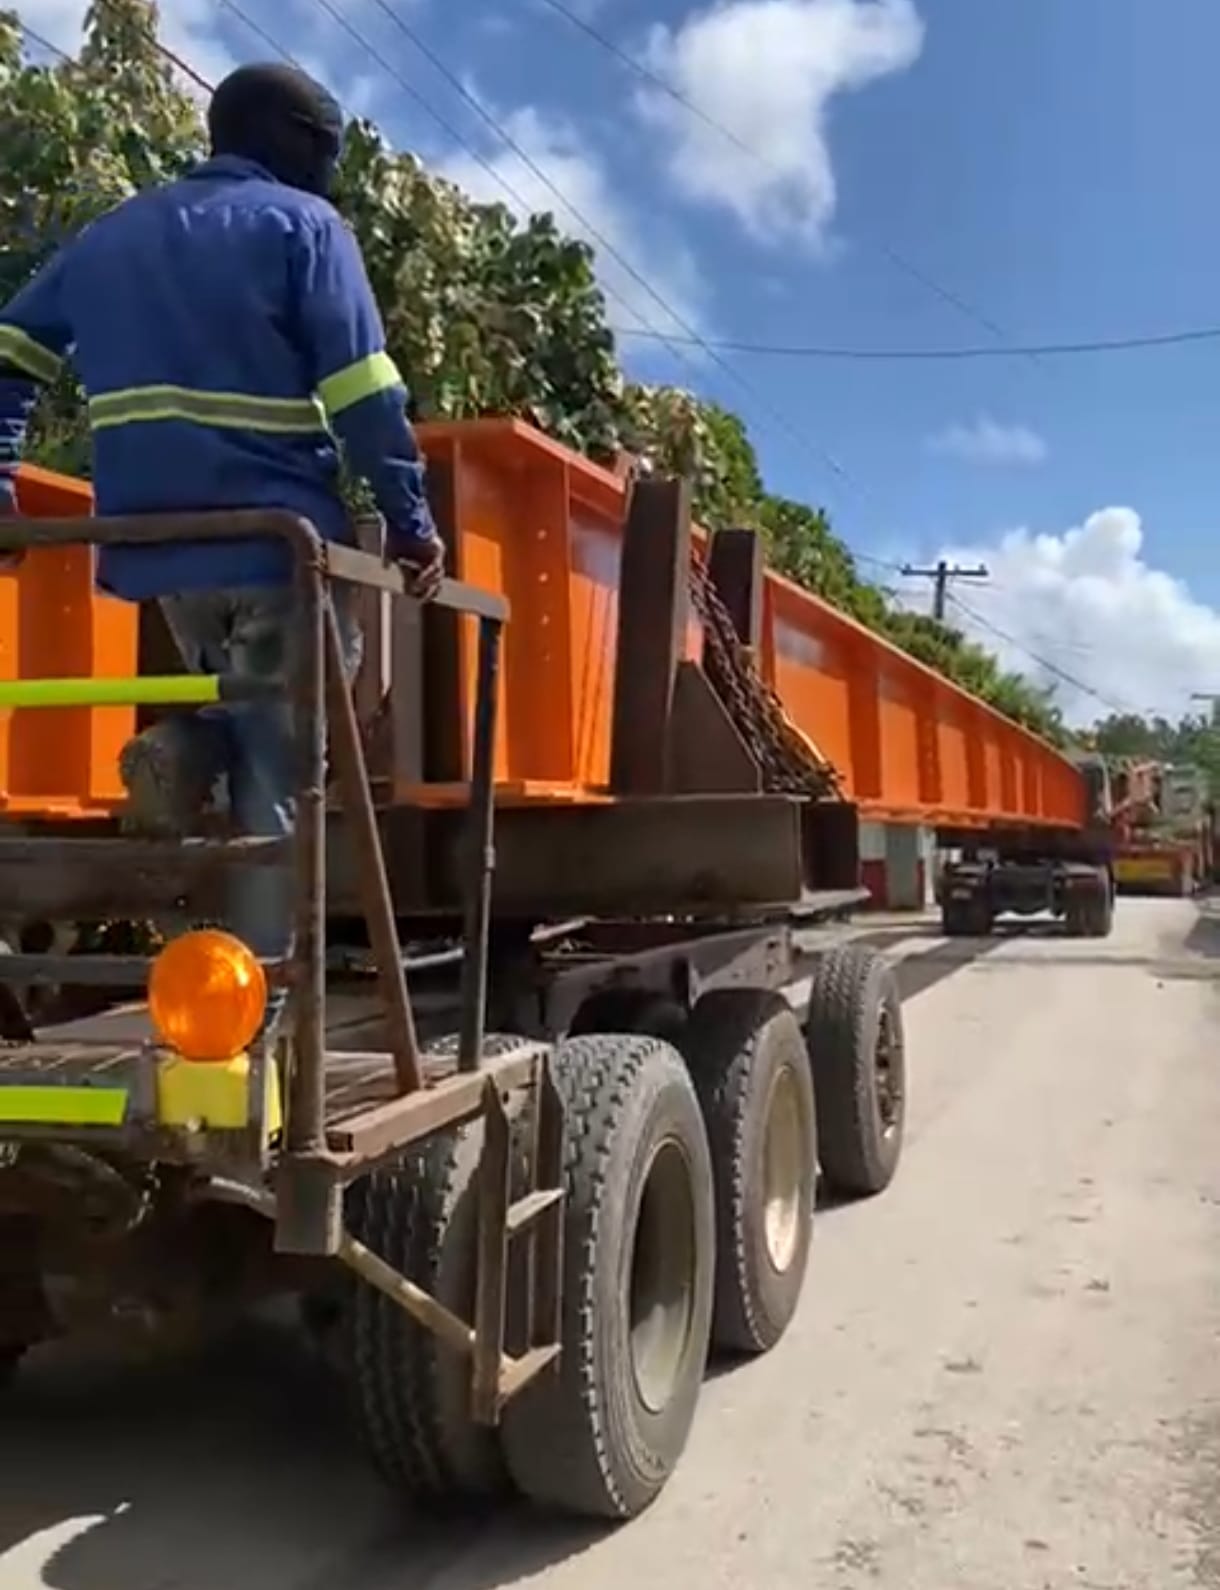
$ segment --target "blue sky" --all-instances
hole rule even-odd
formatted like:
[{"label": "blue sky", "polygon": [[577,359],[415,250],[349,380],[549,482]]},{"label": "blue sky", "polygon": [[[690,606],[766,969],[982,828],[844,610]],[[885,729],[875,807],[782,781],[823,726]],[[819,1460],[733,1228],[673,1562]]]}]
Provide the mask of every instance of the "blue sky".
[{"label": "blue sky", "polygon": [[[710,340],[910,348],[1121,337],[1219,323],[1220,210],[1213,189],[1220,120],[1213,65],[1220,56],[1220,5],[1211,0],[565,0],[609,37],[734,131],[736,144],[655,91],[538,0],[386,0],[472,90],[575,207],[687,323]],[[826,506],[851,546],[879,560],[928,559],[950,548],[993,565],[991,586],[959,592],[1005,659],[1047,679],[1043,657],[1096,689],[1093,697],[1059,683],[1075,717],[1117,706],[1184,708],[1191,690],[1220,686],[1220,562],[1214,553],[1220,498],[1220,345],[1077,359],[1005,359],[965,364],[846,364],[725,354],[750,391],[697,350],[680,364],[657,345],[627,338],[624,361],[635,375],[694,385],[744,415],[773,488]],[[401,145],[413,147],[483,197],[506,197],[480,159],[527,200],[582,228],[411,45],[375,0],[330,0],[382,59],[362,51],[315,0],[242,0],[243,7]],[[268,51],[220,0],[167,0],[166,37],[209,76]],[[602,250],[618,321],[675,329],[674,319]],[[81,0],[31,0],[20,12],[59,43],[71,41]],[[404,93],[396,70],[462,135],[463,148]],[[916,272],[973,307],[966,314],[914,278]]]}]

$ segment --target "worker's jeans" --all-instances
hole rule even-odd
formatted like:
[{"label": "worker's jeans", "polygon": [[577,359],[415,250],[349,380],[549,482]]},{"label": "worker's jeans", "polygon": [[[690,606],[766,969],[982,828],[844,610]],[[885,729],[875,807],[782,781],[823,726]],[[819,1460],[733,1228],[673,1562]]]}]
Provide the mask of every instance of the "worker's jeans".
[{"label": "worker's jeans", "polygon": [[[200,771],[210,784],[227,775],[231,816],[237,833],[252,837],[288,836],[292,831],[298,771],[290,701],[286,699],[209,707],[195,714],[190,743]],[[165,617],[187,665],[193,672],[291,679],[296,666],[297,602],[293,587],[247,587],[190,593],[162,600]],[[293,868],[250,867],[230,873],[228,925],[259,957],[278,958],[288,953],[292,943]],[[349,682],[359,667],[362,647],[350,589],[340,586],[332,592]],[[269,1027],[282,1009],[282,996],[273,998],[268,1013]]]}]

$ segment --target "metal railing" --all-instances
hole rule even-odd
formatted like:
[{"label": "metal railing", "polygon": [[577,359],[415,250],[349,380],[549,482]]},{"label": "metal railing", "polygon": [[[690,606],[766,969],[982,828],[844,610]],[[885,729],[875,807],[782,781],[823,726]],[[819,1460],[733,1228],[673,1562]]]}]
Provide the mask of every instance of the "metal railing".
[{"label": "metal railing", "polygon": [[[337,580],[411,599],[402,570],[368,553],[325,542],[305,519],[279,510],[62,520],[0,519],[0,554],[35,547],[106,546],[274,537],[290,549],[298,605],[292,677],[258,682],[238,676],[178,675],[122,679],[39,679],[0,683],[0,708],[210,704],[286,696],[292,709],[297,769],[295,819],[291,847],[294,888],[292,949],[284,969],[290,985],[294,1046],[283,1148],[292,1156],[322,1156],[326,1147],[326,954],[326,763],[327,725],[346,820],[356,848],[363,907],[376,964],[399,1094],[407,1094],[423,1086],[422,1062],[404,973],[391,893],[355,710],[342,665],[342,649],[327,584]],[[498,596],[447,578],[433,604],[478,619],[477,695],[473,722],[459,1070],[476,1070],[482,1051],[493,853],[494,759],[501,635],[509,604]],[[0,956],[0,983],[29,979],[38,957],[23,956],[10,969]],[[74,840],[26,839],[47,849],[48,865],[57,843],[69,858]],[[247,840],[207,848],[236,859]]]}]

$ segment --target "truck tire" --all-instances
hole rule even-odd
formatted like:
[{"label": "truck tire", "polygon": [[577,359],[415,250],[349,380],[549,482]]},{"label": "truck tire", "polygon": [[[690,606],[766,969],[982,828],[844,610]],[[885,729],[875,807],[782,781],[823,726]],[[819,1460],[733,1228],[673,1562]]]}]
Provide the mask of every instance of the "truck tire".
[{"label": "truck tire", "polygon": [[[455,1503],[508,1490],[495,1432],[475,1424],[469,1415],[471,1367],[378,1290],[356,1279],[348,1293],[344,1356],[358,1424],[377,1467],[393,1488],[435,1503]],[[427,1139],[393,1166],[376,1170],[352,1186],[347,1197],[347,1224],[352,1235],[462,1318],[473,1318],[478,1214],[478,1169],[483,1133],[481,1120]]]},{"label": "truck tire", "polygon": [[647,1508],[663,1487],[686,1445],[706,1365],[715,1271],[715,1230],[710,1157],[697,1097],[681,1056],[665,1042],[644,1036],[601,1034],[569,1039],[555,1049],[551,1068],[566,1111],[564,1271],[561,1360],[527,1387],[505,1409],[502,1434],[509,1470],[518,1489],[535,1503],[586,1516],[624,1520]]},{"label": "truck tire", "polygon": [[1114,897],[1107,881],[1104,877],[1098,897],[1094,903],[1089,925],[1090,935],[1097,938],[1108,938],[1111,934],[1113,929]]},{"label": "truck tire", "polygon": [[844,1197],[872,1196],[887,1188],[894,1175],[901,1154],[905,1120],[906,1088],[905,1052],[901,1001],[894,973],[878,953],[850,945],[828,951],[818,962],[813,975],[806,1034],[813,1074],[821,1171],[830,1190]]},{"label": "truck tire", "polygon": [[813,1076],[800,1024],[788,1003],[776,992],[727,988],[704,995],[693,1010],[683,1045],[703,1112],[711,1154],[716,1206],[716,1280],[712,1326],[712,1343],[724,1350],[756,1354],[769,1350],[781,1337],[797,1307],[807,1266],[817,1179],[817,1144]]},{"label": "truck tire", "polygon": [[1068,897],[1064,913],[1065,931],[1069,937],[1108,937],[1112,931],[1113,919],[1113,898],[1108,876],[1105,872],[1098,871],[1093,878],[1088,879],[1087,887],[1072,890]]},{"label": "truck tire", "polygon": [[991,933],[994,920],[988,901],[983,895],[967,900],[945,900],[942,905],[942,934],[947,937],[988,937]]},{"label": "truck tire", "polygon": [[967,936],[970,931],[970,901],[946,899],[941,906],[942,935],[946,937],[958,937]]}]

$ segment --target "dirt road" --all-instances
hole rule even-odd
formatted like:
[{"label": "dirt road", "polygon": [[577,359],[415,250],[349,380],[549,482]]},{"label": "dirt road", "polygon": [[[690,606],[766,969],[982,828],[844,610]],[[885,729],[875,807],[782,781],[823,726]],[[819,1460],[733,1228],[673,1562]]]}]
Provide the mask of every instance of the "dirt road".
[{"label": "dirt road", "polygon": [[809,1286],[796,1325],[770,1358],[711,1378],[682,1470],[651,1514],[610,1536],[512,1515],[477,1529],[404,1522],[370,1481],[346,1434],[337,1393],[324,1391],[294,1343],[271,1326],[250,1331],[193,1366],[109,1370],[47,1361],[25,1377],[0,1410],[0,1590],[448,1590],[524,1585],[554,1590],[717,1590],[1162,1590],[1220,1584],[1220,932],[1186,903],[1121,901],[1113,940],[1070,943],[1033,933],[995,943],[973,959],[933,937],[895,940],[907,989],[913,1092],[908,1156],[892,1191],[876,1203],[821,1213]]}]

